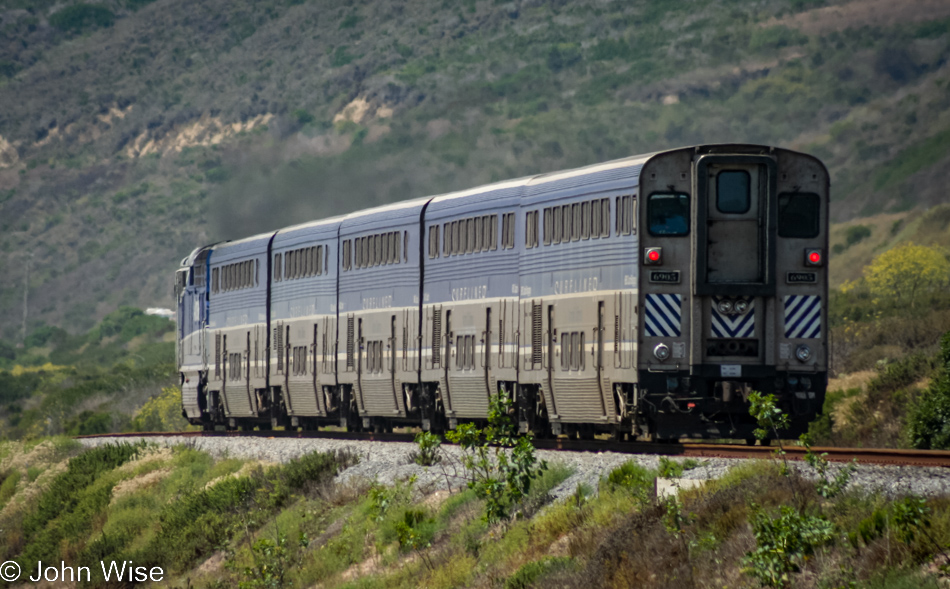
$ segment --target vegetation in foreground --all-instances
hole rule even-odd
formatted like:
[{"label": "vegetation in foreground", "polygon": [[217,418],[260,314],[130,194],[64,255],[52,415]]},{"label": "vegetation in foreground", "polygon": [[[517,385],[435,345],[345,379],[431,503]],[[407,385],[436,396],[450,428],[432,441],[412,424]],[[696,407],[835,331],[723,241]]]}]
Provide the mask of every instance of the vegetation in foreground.
[{"label": "vegetation in foreground", "polygon": [[[950,327],[950,250],[942,247],[904,244],[879,253],[864,270],[863,276],[832,291],[829,308],[831,372],[836,378],[830,382],[823,416],[812,424],[810,432],[817,445],[889,447],[950,448],[950,435],[943,431],[948,413],[947,375],[950,370],[950,346],[947,339]],[[950,206],[932,211],[938,216],[944,216]]]},{"label": "vegetation in foreground", "polygon": [[188,425],[180,415],[180,391],[176,386],[174,358],[174,323],[163,317],[146,315],[139,309],[120,307],[85,334],[73,335],[58,327],[44,326],[30,333],[21,349],[0,341],[0,439],[35,439],[52,434],[82,435],[124,431],[180,430]]},{"label": "vegetation in foreground", "polygon": [[[552,503],[549,492],[572,473],[559,463],[533,472],[523,493],[500,518],[481,486],[487,479],[473,479],[471,488],[446,492],[423,488],[414,474],[390,487],[368,480],[335,481],[334,474],[355,461],[351,454],[307,454],[282,466],[230,458],[214,459],[189,447],[161,448],[143,445],[111,445],[81,452],[73,441],[52,438],[36,445],[0,442],[0,560],[15,559],[25,568],[36,560],[78,562],[124,559],[165,569],[165,586],[266,588],[319,586],[328,588],[575,587],[719,588],[724,587],[939,587],[945,578],[946,546],[950,540],[950,497],[892,497],[849,486],[850,469],[829,466],[820,455],[812,455],[810,479],[776,460],[740,465],[704,487],[661,498],[653,495],[656,476],[677,476],[702,464],[664,459],[656,472],[630,461],[606,475],[595,489],[580,484],[567,500]],[[763,428],[781,427],[781,417],[770,398],[759,396],[757,415]],[[106,586],[100,576],[91,586]]]}]

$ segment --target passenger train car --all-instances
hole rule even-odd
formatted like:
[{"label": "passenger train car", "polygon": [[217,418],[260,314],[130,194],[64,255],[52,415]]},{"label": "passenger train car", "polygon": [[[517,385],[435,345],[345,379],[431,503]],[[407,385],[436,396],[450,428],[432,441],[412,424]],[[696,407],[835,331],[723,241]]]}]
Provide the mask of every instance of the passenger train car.
[{"label": "passenger train car", "polygon": [[827,273],[829,178],[826,168],[814,157],[779,148],[750,145],[705,145],[631,157],[583,168],[528,177],[437,196],[416,199],[195,249],[177,272],[178,352],[185,418],[208,429],[341,426],[356,430],[414,426],[437,431],[486,418],[491,394],[511,394],[522,430],[541,435],[596,435],[750,439],[755,425],[748,415],[748,392],[772,392],[793,421],[787,435],[798,434],[821,411],[827,380]]}]

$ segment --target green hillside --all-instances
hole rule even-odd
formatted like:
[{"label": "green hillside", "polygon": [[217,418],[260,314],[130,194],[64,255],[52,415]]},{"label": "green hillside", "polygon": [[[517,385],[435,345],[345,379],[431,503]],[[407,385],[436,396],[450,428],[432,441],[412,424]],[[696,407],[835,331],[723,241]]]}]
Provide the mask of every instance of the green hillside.
[{"label": "green hillside", "polygon": [[945,202],[950,146],[950,4],[931,0],[826,2],[814,0],[624,2],[541,0],[440,2],[278,1],[108,0],[98,3],[0,0],[0,276],[0,338],[14,341],[20,336],[27,265],[30,269],[28,332],[46,323],[82,332],[119,305],[171,306],[171,272],[190,250],[205,243],[414,196],[699,142],[758,142],[801,149],[823,157],[832,172],[835,220],[923,208]]}]

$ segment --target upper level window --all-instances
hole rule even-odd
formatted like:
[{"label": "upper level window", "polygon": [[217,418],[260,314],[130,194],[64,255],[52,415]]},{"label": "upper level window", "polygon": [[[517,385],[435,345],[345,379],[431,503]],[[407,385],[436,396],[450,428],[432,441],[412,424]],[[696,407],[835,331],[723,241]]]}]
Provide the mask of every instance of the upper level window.
[{"label": "upper level window", "polygon": [[741,214],[749,211],[751,204],[750,174],[744,170],[721,171],[717,176],[717,208],[719,212],[731,214]]},{"label": "upper level window", "polygon": [[689,234],[689,196],[684,193],[654,193],[648,197],[648,222],[650,234],[656,236],[683,236]]},{"label": "upper level window", "polygon": [[803,238],[812,238],[817,237],[820,231],[820,197],[814,193],[781,193],[778,198],[778,233],[780,237]]}]

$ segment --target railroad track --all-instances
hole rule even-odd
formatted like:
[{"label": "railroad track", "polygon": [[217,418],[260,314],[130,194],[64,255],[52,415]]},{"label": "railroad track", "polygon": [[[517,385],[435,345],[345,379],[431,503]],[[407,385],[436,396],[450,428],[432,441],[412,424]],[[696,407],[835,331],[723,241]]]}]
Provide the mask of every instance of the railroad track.
[{"label": "railroad track", "polygon": [[[768,458],[777,448],[724,443],[717,444],[701,443],[664,444],[644,442],[625,442],[610,440],[576,440],[564,438],[549,439],[534,439],[536,449],[585,452],[611,452],[631,454],[679,456],[699,458]],[[242,437],[328,439],[347,441],[413,442],[415,433],[376,433],[321,431],[294,431],[272,430],[268,431],[221,431],[151,432],[100,434],[75,437],[76,439],[138,437]],[[821,447],[812,447],[813,452],[827,454],[827,460],[835,462],[849,462],[854,459],[863,464],[874,464],[950,468],[950,451]],[[784,447],[788,460],[804,460],[806,452],[805,447],[789,445]]]}]

